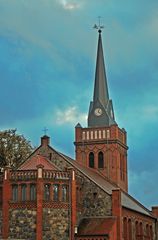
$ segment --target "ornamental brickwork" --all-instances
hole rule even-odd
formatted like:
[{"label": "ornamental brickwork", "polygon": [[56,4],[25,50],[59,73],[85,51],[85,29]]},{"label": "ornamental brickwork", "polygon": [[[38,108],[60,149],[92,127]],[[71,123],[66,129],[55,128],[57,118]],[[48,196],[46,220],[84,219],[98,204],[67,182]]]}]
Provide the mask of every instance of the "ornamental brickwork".
[{"label": "ornamental brickwork", "polygon": [[123,214],[122,218],[123,230],[124,228],[123,234],[124,240],[130,240],[135,239],[137,240],[142,239],[151,240],[156,238],[156,231],[155,227],[156,227],[154,222],[151,218],[141,214],[137,213],[134,212],[128,209],[123,208],[122,213]]}]

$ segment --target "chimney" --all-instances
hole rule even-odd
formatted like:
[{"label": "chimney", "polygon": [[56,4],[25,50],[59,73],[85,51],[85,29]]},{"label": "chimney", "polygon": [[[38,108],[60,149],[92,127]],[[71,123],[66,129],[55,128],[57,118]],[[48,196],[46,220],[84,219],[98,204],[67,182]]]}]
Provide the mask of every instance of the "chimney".
[{"label": "chimney", "polygon": [[48,146],[50,143],[50,137],[49,137],[46,135],[45,135],[41,137],[41,146]]},{"label": "chimney", "polygon": [[153,206],[152,209],[152,214],[156,217],[158,218],[158,206]]}]

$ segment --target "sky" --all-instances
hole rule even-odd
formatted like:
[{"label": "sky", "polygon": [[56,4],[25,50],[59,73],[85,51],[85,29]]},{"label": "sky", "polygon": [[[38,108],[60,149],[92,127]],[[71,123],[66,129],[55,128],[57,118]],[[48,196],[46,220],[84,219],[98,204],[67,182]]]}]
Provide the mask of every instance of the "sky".
[{"label": "sky", "polygon": [[128,136],[128,145],[129,193],[146,206],[158,205],[158,134],[158,49],[157,45],[158,39],[158,0],[120,0],[118,5],[118,0],[0,0],[0,119],[0,130],[12,128],[17,128],[17,132],[24,135],[35,146],[40,145],[40,138],[44,133],[44,127],[49,128],[47,133],[51,138],[51,145],[58,150],[74,158],[74,127],[79,121],[85,128],[87,124],[87,118],[89,103],[92,99],[93,94],[96,54],[98,33],[92,27],[98,23],[98,16],[101,16],[101,22],[104,26],[102,37],[110,97],[113,101],[116,120],[119,126],[126,129]]}]

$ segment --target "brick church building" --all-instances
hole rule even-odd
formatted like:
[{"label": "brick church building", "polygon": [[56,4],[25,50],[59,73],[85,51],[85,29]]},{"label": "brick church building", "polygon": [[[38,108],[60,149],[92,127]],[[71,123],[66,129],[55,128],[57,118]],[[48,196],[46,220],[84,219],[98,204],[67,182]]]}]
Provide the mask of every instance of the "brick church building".
[{"label": "brick church building", "polygon": [[115,121],[114,112],[112,101],[109,97],[106,73],[104,63],[101,29],[99,28],[98,46],[97,51],[96,68],[93,101],[90,102],[87,127],[85,129],[78,123],[75,128],[75,148],[76,156],[74,160],[53,148],[50,144],[50,138],[46,135],[42,136],[40,145],[22,165],[16,170],[6,167],[3,174],[0,177],[0,239],[19,240],[17,239],[30,240],[158,240],[158,207],[152,207],[152,212],[128,194],[127,143],[127,135],[125,129],[121,129]]}]

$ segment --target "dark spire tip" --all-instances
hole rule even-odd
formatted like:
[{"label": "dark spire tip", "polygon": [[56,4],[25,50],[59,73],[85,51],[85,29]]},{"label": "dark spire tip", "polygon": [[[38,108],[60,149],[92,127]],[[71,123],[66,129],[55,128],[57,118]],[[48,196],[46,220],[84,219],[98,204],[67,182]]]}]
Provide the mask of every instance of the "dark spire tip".
[{"label": "dark spire tip", "polygon": [[100,34],[102,32],[100,28],[98,31]]}]

